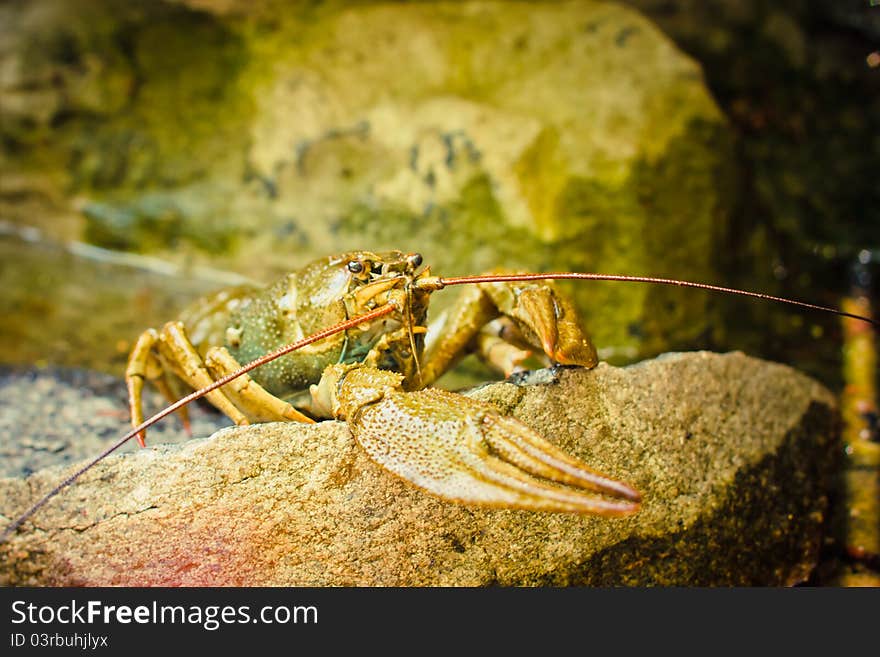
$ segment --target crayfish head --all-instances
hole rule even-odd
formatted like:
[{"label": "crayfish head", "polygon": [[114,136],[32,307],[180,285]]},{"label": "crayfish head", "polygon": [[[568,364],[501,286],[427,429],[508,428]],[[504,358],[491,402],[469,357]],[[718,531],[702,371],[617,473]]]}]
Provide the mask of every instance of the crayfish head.
[{"label": "crayfish head", "polygon": [[355,317],[385,306],[393,306],[394,310],[377,321],[367,323],[347,332],[344,362],[367,361],[376,366],[401,372],[414,386],[421,378],[419,361],[424,348],[424,338],[429,298],[435,288],[426,289],[416,285],[417,281],[430,276],[429,268],[423,267],[421,254],[396,251],[377,253],[359,251],[340,256],[339,264],[350,276],[348,291],[343,297],[347,317]]},{"label": "crayfish head", "polygon": [[346,301],[349,316],[354,316],[388,304],[395,305],[398,311],[391,319],[402,325],[417,326],[423,325],[427,314],[428,299],[433,289],[424,289],[414,283],[430,275],[428,266],[419,272],[422,262],[422,256],[417,253],[405,253],[397,251],[379,253],[359,252],[347,254],[348,260],[346,266],[352,277],[350,291]]},{"label": "crayfish head", "polygon": [[[422,263],[422,256],[417,253],[406,253],[395,251],[376,253],[359,251],[341,255],[350,277],[350,303],[354,306],[350,309],[359,313],[393,301],[397,297],[392,293],[397,290],[408,290],[417,276],[416,272]],[[417,275],[423,276],[427,270]]]}]

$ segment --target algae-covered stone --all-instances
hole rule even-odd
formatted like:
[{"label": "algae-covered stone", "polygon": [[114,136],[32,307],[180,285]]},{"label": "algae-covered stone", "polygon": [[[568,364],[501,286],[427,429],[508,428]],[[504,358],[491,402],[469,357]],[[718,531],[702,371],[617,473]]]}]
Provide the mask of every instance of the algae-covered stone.
[{"label": "algae-covered stone", "polygon": [[[368,459],[341,422],[324,422],[316,425],[270,424],[223,430],[208,438],[109,458],[52,501],[0,549],[0,578],[11,585],[538,585],[542,584],[779,585],[804,581],[815,563],[824,531],[829,481],[839,445],[833,397],[821,385],[789,368],[735,354],[703,353],[670,355],[621,370],[601,363],[595,370],[543,371],[516,383],[492,384],[470,393],[523,420],[563,447],[606,473],[635,485],[645,498],[640,513],[621,519],[466,508],[434,498],[392,476]],[[49,468],[26,479],[0,479],[4,515],[8,520],[63,477],[62,470]]]},{"label": "algae-covered stone", "polygon": [[[248,160],[259,179],[270,182],[276,207],[287,207],[311,246],[373,243],[422,251],[440,272],[463,273],[498,266],[589,271],[675,271],[694,278],[711,278],[713,239],[723,222],[724,121],[703,85],[699,69],[640,15],[613,5],[584,2],[562,4],[472,2],[451,4],[374,5],[332,13],[302,28],[295,48],[264,40],[259,47],[278,56],[271,75],[259,85]],[[595,316],[593,331],[606,353],[637,346],[667,330],[679,337],[696,335],[703,329],[703,298],[676,296],[646,287],[570,286],[571,291]],[[673,298],[687,309],[656,310]]]},{"label": "algae-covered stone", "polygon": [[[3,54],[0,95],[20,100],[18,118],[4,129],[4,165],[18,170],[15,199],[42,183],[63,191],[61,200],[43,203],[62,213],[76,194],[80,235],[103,246],[155,253],[176,260],[206,260],[265,280],[316,256],[351,248],[397,248],[422,252],[439,274],[473,273],[493,267],[665,274],[700,279],[712,279],[715,239],[725,222],[727,141],[725,123],[704,85],[699,68],[639,13],[613,4],[584,1],[558,3],[471,1],[466,2],[282,4],[150,3],[136,6],[112,0],[90,0],[75,12],[65,3],[42,0],[9,10],[11,29],[40,39],[17,38]],[[657,351],[667,340],[683,345],[706,330],[705,297],[648,287],[597,284],[568,286],[591,318],[591,327],[604,356],[632,356],[640,350]],[[13,220],[27,222],[53,213],[16,210],[10,203]],[[22,89],[49,94],[46,104],[22,96]]]}]

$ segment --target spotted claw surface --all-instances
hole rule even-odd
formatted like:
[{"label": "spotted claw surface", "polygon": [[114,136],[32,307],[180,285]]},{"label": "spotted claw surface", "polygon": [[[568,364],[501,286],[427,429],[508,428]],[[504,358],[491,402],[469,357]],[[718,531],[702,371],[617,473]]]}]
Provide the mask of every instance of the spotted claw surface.
[{"label": "spotted claw surface", "polygon": [[404,393],[399,386],[399,375],[366,367],[348,368],[340,365],[337,370],[327,372],[336,396],[333,400],[335,414],[341,419],[347,419],[357,440],[375,462],[409,482],[446,500],[465,504],[542,511],[619,516],[631,514],[639,509],[640,494],[629,486],[600,474],[546,440],[520,421],[500,414],[490,405],[450,392],[434,388]]}]

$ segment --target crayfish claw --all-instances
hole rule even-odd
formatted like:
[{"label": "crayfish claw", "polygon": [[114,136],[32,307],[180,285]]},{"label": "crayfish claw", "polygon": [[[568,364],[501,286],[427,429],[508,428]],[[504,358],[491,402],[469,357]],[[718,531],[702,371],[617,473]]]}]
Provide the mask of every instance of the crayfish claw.
[{"label": "crayfish claw", "polygon": [[[440,389],[429,389],[413,392],[402,392],[389,374],[367,368],[330,373],[329,380],[340,394],[335,400],[337,417],[348,420],[356,439],[374,461],[405,480],[448,501],[482,506],[597,515],[612,517],[627,515],[639,510],[640,494],[628,485],[600,474],[546,440],[520,421],[498,413],[491,405]],[[340,388],[334,384],[342,378]]]},{"label": "crayfish claw", "polygon": [[513,418],[492,413],[483,417],[483,423],[486,430],[484,435],[488,445],[506,461],[529,473],[557,482],[599,492],[637,502],[641,500],[639,492],[622,482],[610,478],[595,471],[543,438],[527,426]]},{"label": "crayfish claw", "polygon": [[[468,488],[471,495],[470,499],[462,497],[455,501],[536,511],[563,512],[599,515],[609,517],[629,515],[639,509],[639,502],[610,500],[586,494],[581,491],[548,484],[496,456],[487,455],[471,466],[469,474],[471,481],[460,481],[461,490]],[[480,482],[478,487],[473,486],[473,481]]]}]

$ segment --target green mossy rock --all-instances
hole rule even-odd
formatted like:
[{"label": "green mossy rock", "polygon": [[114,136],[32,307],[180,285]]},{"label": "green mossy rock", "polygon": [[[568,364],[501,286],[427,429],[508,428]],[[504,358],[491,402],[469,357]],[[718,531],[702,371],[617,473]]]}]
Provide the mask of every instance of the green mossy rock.
[{"label": "green mossy rock", "polygon": [[[699,68],[641,15],[617,5],[594,2],[331,3],[319,6],[273,3],[214,6],[210,3],[128,3],[117,0],[91,0],[78,4],[43,0],[4,7],[10,46],[1,53],[0,93],[11,119],[3,124],[2,168],[16,173],[0,189],[0,200],[12,221],[39,224],[51,234],[86,239],[101,246],[151,253],[177,261],[206,261],[265,281],[316,256],[351,248],[397,248],[422,252],[438,274],[472,273],[494,267],[638,273],[712,279],[715,241],[726,221],[729,144],[725,122],[705,88]],[[627,358],[672,344],[690,346],[707,326],[705,296],[622,284],[568,286],[588,317],[603,356]]]}]

